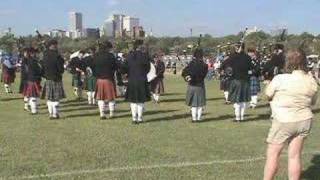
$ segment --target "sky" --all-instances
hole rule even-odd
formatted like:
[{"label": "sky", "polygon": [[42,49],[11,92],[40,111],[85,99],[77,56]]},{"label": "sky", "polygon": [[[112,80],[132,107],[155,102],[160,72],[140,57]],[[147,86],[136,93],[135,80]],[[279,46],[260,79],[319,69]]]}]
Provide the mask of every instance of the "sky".
[{"label": "sky", "polygon": [[69,26],[68,17],[68,12],[75,11],[83,13],[84,23],[84,27],[100,27],[109,16],[115,13],[120,13],[140,18],[141,23],[148,33],[152,28],[154,36],[189,36],[192,27],[194,34],[206,33],[215,36],[221,36],[236,33],[248,27],[253,27],[255,26],[268,32],[284,27],[288,28],[289,33],[299,33],[307,31],[316,35],[320,33],[320,0],[0,0],[0,30],[11,26],[15,34],[22,35],[34,34],[34,30],[39,29],[42,33],[54,28],[64,29],[67,30]]}]

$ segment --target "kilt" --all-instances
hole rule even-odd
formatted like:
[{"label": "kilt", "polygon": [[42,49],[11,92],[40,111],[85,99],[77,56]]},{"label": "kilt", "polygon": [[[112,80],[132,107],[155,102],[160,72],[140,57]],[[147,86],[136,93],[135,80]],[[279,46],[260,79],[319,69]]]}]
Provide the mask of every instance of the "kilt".
[{"label": "kilt", "polygon": [[223,77],[220,81],[220,90],[224,91],[228,91],[230,86],[231,81],[230,78]]},{"label": "kilt", "polygon": [[88,91],[92,92],[96,90],[96,86],[97,80],[95,76],[89,76],[91,77],[87,77],[85,82],[86,82],[85,90],[86,89]]},{"label": "kilt", "polygon": [[13,69],[3,69],[2,80],[4,84],[10,84],[14,83],[15,77],[16,77],[15,72],[15,70]]},{"label": "kilt", "polygon": [[97,79],[95,95],[95,98],[98,100],[112,101],[116,99],[116,88],[114,82],[110,80],[106,79]]},{"label": "kilt", "polygon": [[83,82],[81,78],[81,75],[75,74],[72,76],[72,86],[75,87],[79,88],[83,86]]},{"label": "kilt", "polygon": [[229,101],[234,102],[232,103],[237,103],[248,102],[251,100],[250,87],[249,81],[245,80],[239,80],[233,79],[235,80],[231,80],[231,82],[229,90]]},{"label": "kilt", "polygon": [[258,95],[260,93],[261,89],[260,82],[258,77],[253,76],[251,77],[250,78],[250,88],[251,96],[256,95]]},{"label": "kilt", "polygon": [[202,107],[206,105],[206,93],[205,86],[194,86],[188,85],[186,96],[186,103],[188,106],[195,107]]},{"label": "kilt", "polygon": [[64,90],[62,81],[56,82],[52,80],[46,80],[46,81],[42,90],[42,93],[41,98],[44,99],[46,98],[47,100],[54,101],[58,101],[64,98],[66,98],[65,92]]},{"label": "kilt", "polygon": [[143,103],[151,100],[151,97],[149,85],[147,82],[147,80],[130,80],[129,78],[128,83],[128,84],[125,96],[125,100],[132,103]]},{"label": "kilt", "polygon": [[41,89],[41,87],[40,82],[34,82],[28,81],[24,86],[24,88],[23,93],[22,93],[24,97],[40,97]]},{"label": "kilt", "polygon": [[164,86],[163,79],[161,78],[157,78],[151,82],[151,91],[156,94],[163,94],[164,92]]}]

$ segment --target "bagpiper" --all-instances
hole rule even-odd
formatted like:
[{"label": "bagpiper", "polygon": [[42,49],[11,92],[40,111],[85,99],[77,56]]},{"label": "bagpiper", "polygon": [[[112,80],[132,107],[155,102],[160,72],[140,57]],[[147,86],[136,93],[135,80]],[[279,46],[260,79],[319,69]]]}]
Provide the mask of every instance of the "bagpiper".
[{"label": "bagpiper", "polygon": [[50,40],[48,43],[48,50],[46,50],[43,54],[42,66],[45,79],[46,79],[42,92],[42,99],[47,99],[47,103],[49,115],[50,119],[58,119],[60,118],[59,111],[58,107],[59,109],[60,100],[61,100],[66,97],[63,85],[62,79],[64,71],[64,60],[58,51],[58,42],[55,40]]},{"label": "bagpiper", "polygon": [[247,104],[251,100],[250,91],[250,82],[249,73],[251,72],[252,68],[251,60],[249,56],[245,53],[244,49],[245,47],[244,43],[238,43],[236,46],[237,51],[236,52],[231,58],[231,62],[232,74],[231,81],[229,89],[229,101],[233,103],[234,103],[234,108],[235,118],[234,122],[242,122],[244,119],[245,112]]},{"label": "bagpiper", "polygon": [[85,52],[82,50],[80,50],[77,56],[71,58],[69,65],[70,71],[72,75],[72,85],[74,88],[74,93],[76,97],[80,100],[81,100],[84,83],[84,79],[86,68],[85,62],[84,59]]},{"label": "bagpiper", "polygon": [[187,92],[186,97],[186,104],[191,107],[192,121],[193,122],[197,122],[201,121],[202,116],[203,108],[206,104],[206,92],[204,80],[207,74],[208,70],[207,64],[203,61],[203,53],[202,49],[196,49],[194,53],[194,55],[193,60],[189,63],[187,67],[183,69],[182,74],[183,77],[188,84]]},{"label": "bagpiper", "polygon": [[151,82],[151,90],[154,102],[159,103],[160,101],[160,95],[164,93],[164,82],[163,82],[165,70],[165,65],[162,59],[162,58],[157,55],[155,55],[154,59],[154,63],[156,70],[156,78],[152,81]]},{"label": "bagpiper", "polygon": [[255,108],[256,108],[258,101],[258,94],[259,94],[261,90],[260,81],[261,73],[261,69],[260,62],[258,58],[257,53],[255,49],[248,49],[248,54],[251,58],[252,68],[252,73],[250,73],[250,87],[251,101],[249,107],[254,109]]},{"label": "bagpiper", "polygon": [[36,57],[36,51],[33,47],[28,50],[29,55],[26,59],[25,64],[26,68],[24,72],[25,79],[25,83],[23,87],[23,95],[28,101],[29,106],[31,111],[31,114],[34,115],[38,113],[39,97],[40,97],[41,89],[41,80],[43,73],[42,69],[37,58]]},{"label": "bagpiper", "polygon": [[16,68],[17,58],[11,54],[4,54],[6,55],[2,55],[1,61],[2,67],[2,76],[1,80],[4,84],[5,92],[8,93],[12,93],[11,84],[14,83],[16,76]]},{"label": "bagpiper", "polygon": [[97,100],[100,113],[100,117],[101,121],[106,119],[105,110],[105,103],[108,102],[109,108],[109,118],[113,118],[114,115],[116,95],[115,75],[115,71],[117,70],[116,59],[116,58],[110,51],[112,48],[112,44],[108,41],[102,43],[101,44],[100,42],[98,51],[95,55],[93,60],[94,72],[95,70],[97,80],[96,85],[95,97]]},{"label": "bagpiper", "polygon": [[96,104],[95,93],[96,87],[96,83],[97,79],[96,78],[96,74],[94,66],[94,57],[96,52],[96,48],[94,47],[90,47],[92,48],[89,48],[87,53],[84,58],[84,59],[86,66],[86,78],[85,82],[86,84],[85,89],[87,90],[87,94],[88,104],[90,105],[94,105]]},{"label": "bagpiper", "polygon": [[150,59],[147,53],[143,51],[142,47],[144,42],[141,40],[135,40],[133,50],[129,54],[126,63],[125,68],[128,75],[128,85],[125,96],[126,101],[130,102],[130,106],[132,115],[132,121],[135,125],[143,122],[143,111],[145,110],[144,103],[151,100],[150,88],[148,82],[147,75],[150,70]]}]

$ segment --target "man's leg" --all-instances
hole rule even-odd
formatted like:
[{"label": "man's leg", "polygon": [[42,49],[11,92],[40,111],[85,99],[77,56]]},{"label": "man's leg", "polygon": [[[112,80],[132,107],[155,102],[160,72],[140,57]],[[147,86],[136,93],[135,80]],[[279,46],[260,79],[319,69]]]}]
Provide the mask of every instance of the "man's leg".
[{"label": "man's leg", "polygon": [[114,115],[115,107],[116,102],[114,101],[110,101],[108,105],[109,105],[109,115],[111,119]]}]

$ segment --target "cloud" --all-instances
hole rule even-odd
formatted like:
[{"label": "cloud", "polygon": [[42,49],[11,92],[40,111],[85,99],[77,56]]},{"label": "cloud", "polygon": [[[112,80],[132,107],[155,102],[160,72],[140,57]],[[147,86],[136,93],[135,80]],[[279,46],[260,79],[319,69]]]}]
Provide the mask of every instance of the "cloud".
[{"label": "cloud", "polygon": [[16,10],[10,9],[0,9],[0,16],[10,16],[16,14]]}]

